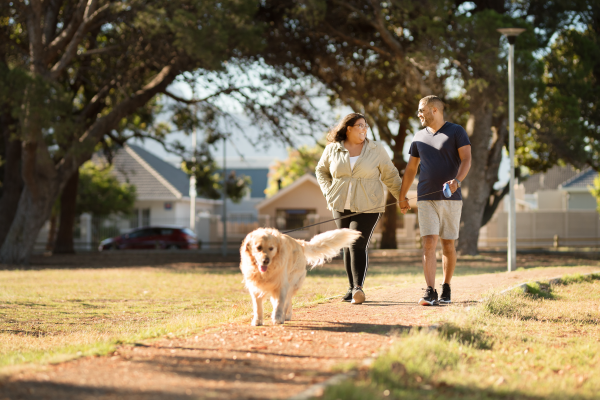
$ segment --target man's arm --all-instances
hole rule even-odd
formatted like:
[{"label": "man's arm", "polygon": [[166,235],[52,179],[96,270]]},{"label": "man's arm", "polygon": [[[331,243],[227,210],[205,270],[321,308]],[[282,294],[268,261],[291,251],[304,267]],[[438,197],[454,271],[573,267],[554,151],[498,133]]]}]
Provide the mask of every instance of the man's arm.
[{"label": "man's arm", "polygon": [[449,184],[452,194],[458,189],[458,183],[456,182],[456,178],[462,182],[466,177],[470,169],[471,165],[471,145],[466,145],[458,149],[459,156],[461,160],[461,164],[455,178],[447,182],[445,182]]},{"label": "man's arm", "polygon": [[413,182],[417,172],[420,161],[420,158],[416,157],[410,156],[402,181],[402,185],[400,190],[399,199],[404,199],[399,201],[399,205],[402,213],[406,214],[407,211],[411,209],[408,200],[406,196]]}]

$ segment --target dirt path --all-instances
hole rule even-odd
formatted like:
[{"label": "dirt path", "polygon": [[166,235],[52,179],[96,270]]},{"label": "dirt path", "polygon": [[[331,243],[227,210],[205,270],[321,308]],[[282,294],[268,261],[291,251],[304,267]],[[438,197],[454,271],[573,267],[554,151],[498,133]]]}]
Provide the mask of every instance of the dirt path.
[{"label": "dirt path", "polygon": [[[391,332],[410,327],[427,325],[447,312],[448,307],[422,307],[415,304],[422,293],[421,285],[411,285],[403,288],[388,288],[370,291],[366,289],[367,301],[359,306],[343,303],[336,299],[324,304],[296,311],[293,322],[280,326],[250,327],[249,320],[225,325],[205,331],[194,337],[155,340],[134,346],[122,346],[113,356],[81,359],[71,362],[49,366],[38,372],[24,372],[14,375],[0,383],[0,399],[188,399],[192,398],[221,399],[285,399],[304,390],[314,383],[323,381],[336,373],[334,366],[344,362],[359,361],[377,353],[392,342]],[[542,280],[566,274],[596,272],[598,267],[554,267],[520,272],[456,277],[452,285],[454,306],[464,306],[475,302],[490,289],[502,289],[529,280]]]}]

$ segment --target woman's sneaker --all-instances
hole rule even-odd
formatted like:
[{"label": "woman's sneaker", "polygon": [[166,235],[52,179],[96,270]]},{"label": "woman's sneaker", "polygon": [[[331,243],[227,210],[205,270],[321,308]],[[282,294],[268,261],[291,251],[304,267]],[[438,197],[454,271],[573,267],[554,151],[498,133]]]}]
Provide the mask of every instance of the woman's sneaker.
[{"label": "woman's sneaker", "polygon": [[364,293],[361,288],[354,288],[352,291],[352,299],[351,304],[362,304],[365,300],[366,297]]},{"label": "woman's sneaker", "polygon": [[351,287],[350,286],[346,294],[342,297],[342,301],[351,301],[352,299],[352,294],[353,288]]},{"label": "woman's sneaker", "polygon": [[440,304],[450,304],[451,302],[451,292],[450,285],[446,283],[445,283],[443,284],[442,285],[442,293],[440,298],[439,301]]},{"label": "woman's sneaker", "polygon": [[423,296],[419,301],[418,304],[425,306],[433,306],[437,304],[438,300],[438,294],[436,290],[432,287],[428,286]]}]

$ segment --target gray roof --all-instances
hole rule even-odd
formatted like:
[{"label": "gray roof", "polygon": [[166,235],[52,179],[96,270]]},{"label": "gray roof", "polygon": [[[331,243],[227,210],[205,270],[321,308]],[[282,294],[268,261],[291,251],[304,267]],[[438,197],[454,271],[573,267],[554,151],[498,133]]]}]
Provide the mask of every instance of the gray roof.
[{"label": "gray roof", "polygon": [[562,188],[566,190],[576,188],[581,188],[586,189],[594,184],[594,179],[598,176],[598,172],[591,168],[582,171],[578,174],[570,179],[566,181],[562,184]]},{"label": "gray roof", "polygon": [[[149,200],[156,199],[164,200],[181,198],[189,196],[189,175],[167,162],[137,145],[126,145],[126,148],[122,148],[116,151],[113,161],[115,177],[121,182],[127,182],[136,186],[137,195],[139,199]],[[237,176],[248,176],[252,179],[251,190],[251,198],[264,198],[268,180],[267,175],[269,171],[268,168],[230,168],[228,172],[235,171]],[[103,157],[95,154],[94,159],[98,162]]]},{"label": "gray roof", "polygon": [[536,173],[523,180],[522,182],[525,188],[525,194],[533,194],[540,190],[553,190],[558,189],[558,186],[569,179],[574,177],[580,172],[573,167],[568,165],[563,167],[559,166],[554,166],[545,172]]},{"label": "gray roof", "polygon": [[[116,151],[113,159],[114,173],[116,178],[121,182],[126,182],[132,184],[136,187],[136,192],[138,199],[145,200],[167,200],[180,198],[187,195],[187,192],[182,193],[165,179],[155,168],[156,166],[160,171],[161,167],[154,159],[154,167],[146,159],[151,154],[145,151],[141,152],[139,146],[127,146]],[[168,165],[167,163],[159,159],[163,164]],[[182,171],[178,171],[182,174],[185,175]]]},{"label": "gray roof", "polygon": [[127,145],[151,167],[184,196],[189,196],[189,185],[190,177],[186,173],[141,147],[136,145]]}]

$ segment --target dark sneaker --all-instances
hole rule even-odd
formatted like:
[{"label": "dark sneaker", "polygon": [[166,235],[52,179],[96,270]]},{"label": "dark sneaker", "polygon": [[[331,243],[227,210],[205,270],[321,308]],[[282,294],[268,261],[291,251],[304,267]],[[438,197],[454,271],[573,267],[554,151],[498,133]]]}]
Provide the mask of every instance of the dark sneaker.
[{"label": "dark sneaker", "polygon": [[351,303],[354,304],[362,304],[365,300],[365,295],[361,288],[354,288],[352,291],[352,299]]},{"label": "dark sneaker", "polygon": [[440,298],[439,301],[440,304],[450,304],[451,302],[451,289],[449,284],[445,283],[443,284],[442,285],[442,293]]},{"label": "dark sneaker", "polygon": [[342,297],[342,301],[351,301],[352,299],[352,287],[349,287],[349,288],[346,294]]},{"label": "dark sneaker", "polygon": [[425,306],[433,306],[437,304],[438,300],[438,295],[437,291],[430,286],[428,286],[423,296],[419,301],[418,304]]}]

